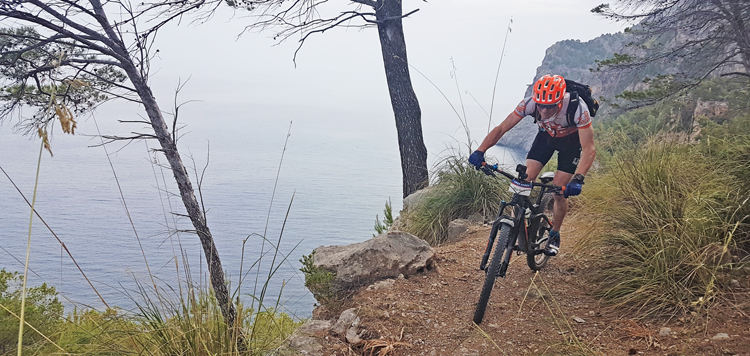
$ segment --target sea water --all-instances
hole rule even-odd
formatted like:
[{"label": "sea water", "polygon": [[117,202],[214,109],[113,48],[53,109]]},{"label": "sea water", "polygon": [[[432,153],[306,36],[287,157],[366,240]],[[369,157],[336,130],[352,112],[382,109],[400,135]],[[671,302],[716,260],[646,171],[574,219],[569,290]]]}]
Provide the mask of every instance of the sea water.
[{"label": "sea water", "polygon": [[[188,125],[178,132],[178,146],[202,205],[233,293],[242,280],[238,294],[249,305],[252,301],[250,295],[260,296],[263,283],[271,274],[266,305],[271,307],[280,299],[281,309],[296,317],[309,317],[315,301],[305,287],[299,259],[319,246],[357,243],[373,237],[376,216],[382,219],[385,203],[390,200],[395,214],[402,208],[401,170],[395,128],[390,117],[333,113],[318,116],[294,111],[272,115],[224,115],[217,109],[212,119],[185,119]],[[154,140],[121,141],[101,147],[96,125],[105,133],[127,136],[132,132],[149,132],[142,124],[114,124],[110,114],[79,121],[79,131],[74,137],[54,129],[51,137],[53,157],[46,151],[42,152],[35,208],[67,248],[89,280],[90,284],[47,227],[35,216],[31,229],[29,285],[45,283],[55,286],[68,310],[73,305],[102,309],[105,303],[131,311],[142,298],[137,287],[175,289],[184,286],[187,264],[194,284],[207,285],[205,262],[201,246],[187,217],[164,156],[152,150],[158,147]],[[0,268],[23,272],[31,209],[4,173],[0,176]],[[7,123],[0,127],[0,165],[31,203],[41,142],[14,132]],[[447,136],[425,128],[431,165],[445,152]],[[506,162],[517,161],[522,154],[496,148],[493,155]]]}]

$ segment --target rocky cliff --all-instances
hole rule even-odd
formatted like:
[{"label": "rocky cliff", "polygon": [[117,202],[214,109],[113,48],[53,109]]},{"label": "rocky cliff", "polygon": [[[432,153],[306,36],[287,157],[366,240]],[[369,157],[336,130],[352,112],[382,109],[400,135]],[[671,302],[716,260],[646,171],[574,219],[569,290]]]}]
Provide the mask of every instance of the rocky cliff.
[{"label": "rocky cliff", "polygon": [[[534,77],[530,82],[534,82],[538,78],[546,74],[557,74],[572,80],[590,85],[594,96],[601,102],[600,112],[596,118],[600,120],[605,119],[612,111],[606,104],[613,101],[615,96],[626,89],[634,89],[641,82],[643,73],[635,73],[626,75],[596,70],[597,66],[596,60],[603,60],[623,51],[631,36],[621,32],[613,34],[605,34],[589,41],[583,42],[576,40],[566,40],[558,42],[547,49],[545,56]],[[521,124],[512,130],[500,141],[499,145],[507,146],[523,151],[528,151],[532,142],[537,128],[530,119],[525,119]],[[527,88],[526,96],[531,96],[531,86]]]}]

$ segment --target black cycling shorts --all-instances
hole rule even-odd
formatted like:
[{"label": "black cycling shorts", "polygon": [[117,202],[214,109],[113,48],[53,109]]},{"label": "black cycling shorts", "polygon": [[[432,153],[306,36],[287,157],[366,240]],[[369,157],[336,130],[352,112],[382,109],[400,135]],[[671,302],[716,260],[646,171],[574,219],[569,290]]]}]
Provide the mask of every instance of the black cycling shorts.
[{"label": "black cycling shorts", "polygon": [[581,147],[578,131],[563,137],[552,137],[545,131],[540,130],[538,133],[526,158],[541,162],[543,166],[549,161],[555,151],[558,151],[558,163],[557,170],[569,173],[574,174],[580,159]]}]

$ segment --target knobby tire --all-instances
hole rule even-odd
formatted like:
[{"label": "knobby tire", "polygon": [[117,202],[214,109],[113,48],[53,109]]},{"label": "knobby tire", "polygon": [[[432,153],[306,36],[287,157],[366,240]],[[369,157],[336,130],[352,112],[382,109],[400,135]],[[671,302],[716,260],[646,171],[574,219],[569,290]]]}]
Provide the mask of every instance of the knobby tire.
[{"label": "knobby tire", "polygon": [[[527,253],[527,264],[532,271],[537,271],[545,267],[550,257],[545,254],[535,254],[536,250],[545,250],[549,243],[549,229],[551,228],[545,219],[541,219],[538,223],[534,225],[534,231],[529,231],[529,253]],[[554,194],[550,193],[546,193],[543,197],[540,205],[544,214],[548,216],[553,216],[554,198]],[[530,247],[537,244],[540,245],[535,248]],[[540,243],[543,239],[545,242]]]},{"label": "knobby tire", "polygon": [[503,260],[504,254],[509,253],[507,246],[511,230],[510,226],[503,224],[498,237],[495,243],[495,250],[489,265],[485,271],[486,275],[485,281],[475,311],[473,320],[475,324],[479,324],[482,322],[489,299],[492,290]]},{"label": "knobby tire", "polygon": [[[545,267],[550,257],[543,253],[541,254],[536,254],[536,250],[545,250],[549,243],[549,230],[550,228],[548,224],[544,219],[539,219],[541,220],[534,229],[534,231],[530,231],[529,252],[527,255],[527,264],[532,271],[537,271]],[[532,249],[532,245],[539,245]],[[538,241],[545,241],[541,243]]]}]

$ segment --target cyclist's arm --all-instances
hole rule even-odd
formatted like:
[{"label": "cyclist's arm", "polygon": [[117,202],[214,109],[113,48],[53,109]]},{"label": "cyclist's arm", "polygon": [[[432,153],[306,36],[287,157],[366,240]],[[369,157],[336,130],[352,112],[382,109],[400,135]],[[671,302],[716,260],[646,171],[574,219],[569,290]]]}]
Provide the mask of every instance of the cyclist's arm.
[{"label": "cyclist's arm", "polygon": [[485,138],[477,150],[482,152],[486,152],[486,150],[495,145],[505,133],[511,129],[519,123],[523,117],[514,111],[506,117],[506,119],[502,123],[494,128]]},{"label": "cyclist's arm", "polygon": [[594,134],[592,126],[588,124],[588,127],[578,129],[581,146],[582,147],[581,156],[576,172],[585,175],[590,168],[594,160],[596,153],[594,142]]}]

